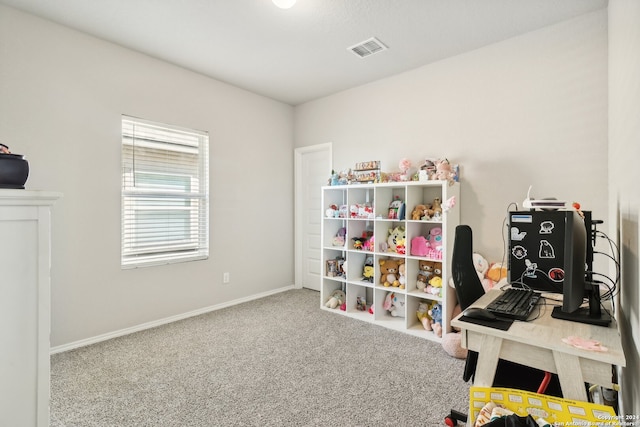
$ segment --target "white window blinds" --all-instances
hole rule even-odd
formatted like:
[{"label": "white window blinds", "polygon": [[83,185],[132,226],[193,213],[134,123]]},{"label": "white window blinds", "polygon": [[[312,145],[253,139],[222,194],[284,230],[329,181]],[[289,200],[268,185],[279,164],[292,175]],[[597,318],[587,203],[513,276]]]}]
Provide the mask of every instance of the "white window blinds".
[{"label": "white window blinds", "polygon": [[122,235],[121,264],[123,268],[204,259],[208,258],[208,211],[209,207],[208,184],[209,180],[208,133],[178,128],[122,115]]}]

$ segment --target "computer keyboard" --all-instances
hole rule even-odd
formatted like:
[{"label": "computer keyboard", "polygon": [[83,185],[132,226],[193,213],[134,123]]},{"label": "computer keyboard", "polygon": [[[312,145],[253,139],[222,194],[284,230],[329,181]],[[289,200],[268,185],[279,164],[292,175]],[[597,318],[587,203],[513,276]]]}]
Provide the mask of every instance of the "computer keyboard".
[{"label": "computer keyboard", "polygon": [[541,296],[541,294],[532,290],[517,288],[508,288],[502,292],[502,294],[492,301],[486,308],[489,311],[500,317],[518,320],[526,320],[535,307]]}]

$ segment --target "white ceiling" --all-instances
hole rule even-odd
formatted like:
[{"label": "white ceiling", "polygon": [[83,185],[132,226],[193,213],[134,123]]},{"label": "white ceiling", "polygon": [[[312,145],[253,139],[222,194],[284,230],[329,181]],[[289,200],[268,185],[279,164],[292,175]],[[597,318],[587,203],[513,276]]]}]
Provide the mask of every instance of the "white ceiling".
[{"label": "white ceiling", "polygon": [[[299,0],[292,9],[280,10],[269,0],[0,0],[1,4],[25,11],[268,97],[295,105],[412,69],[605,7],[608,0]],[[375,36],[390,49],[361,60],[347,48]]]}]

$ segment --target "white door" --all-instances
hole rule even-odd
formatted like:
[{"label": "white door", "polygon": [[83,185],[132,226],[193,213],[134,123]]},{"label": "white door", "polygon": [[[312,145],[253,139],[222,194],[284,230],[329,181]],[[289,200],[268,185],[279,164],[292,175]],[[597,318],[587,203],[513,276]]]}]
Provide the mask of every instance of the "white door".
[{"label": "white door", "polygon": [[323,144],[299,148],[295,150],[295,203],[296,207],[295,218],[295,284],[298,289],[302,287],[320,291],[321,270],[320,266],[321,250],[321,240],[320,236],[321,222],[321,187],[327,184],[331,173],[332,163],[332,143]]}]

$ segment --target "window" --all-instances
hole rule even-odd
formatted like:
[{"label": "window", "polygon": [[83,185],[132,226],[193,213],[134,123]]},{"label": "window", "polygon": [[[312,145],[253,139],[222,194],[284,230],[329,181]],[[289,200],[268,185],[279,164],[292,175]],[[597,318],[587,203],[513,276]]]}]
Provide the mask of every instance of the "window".
[{"label": "window", "polygon": [[186,261],[208,258],[208,198],[208,133],[189,130],[130,117],[122,116],[122,209],[121,266],[126,268]]}]

